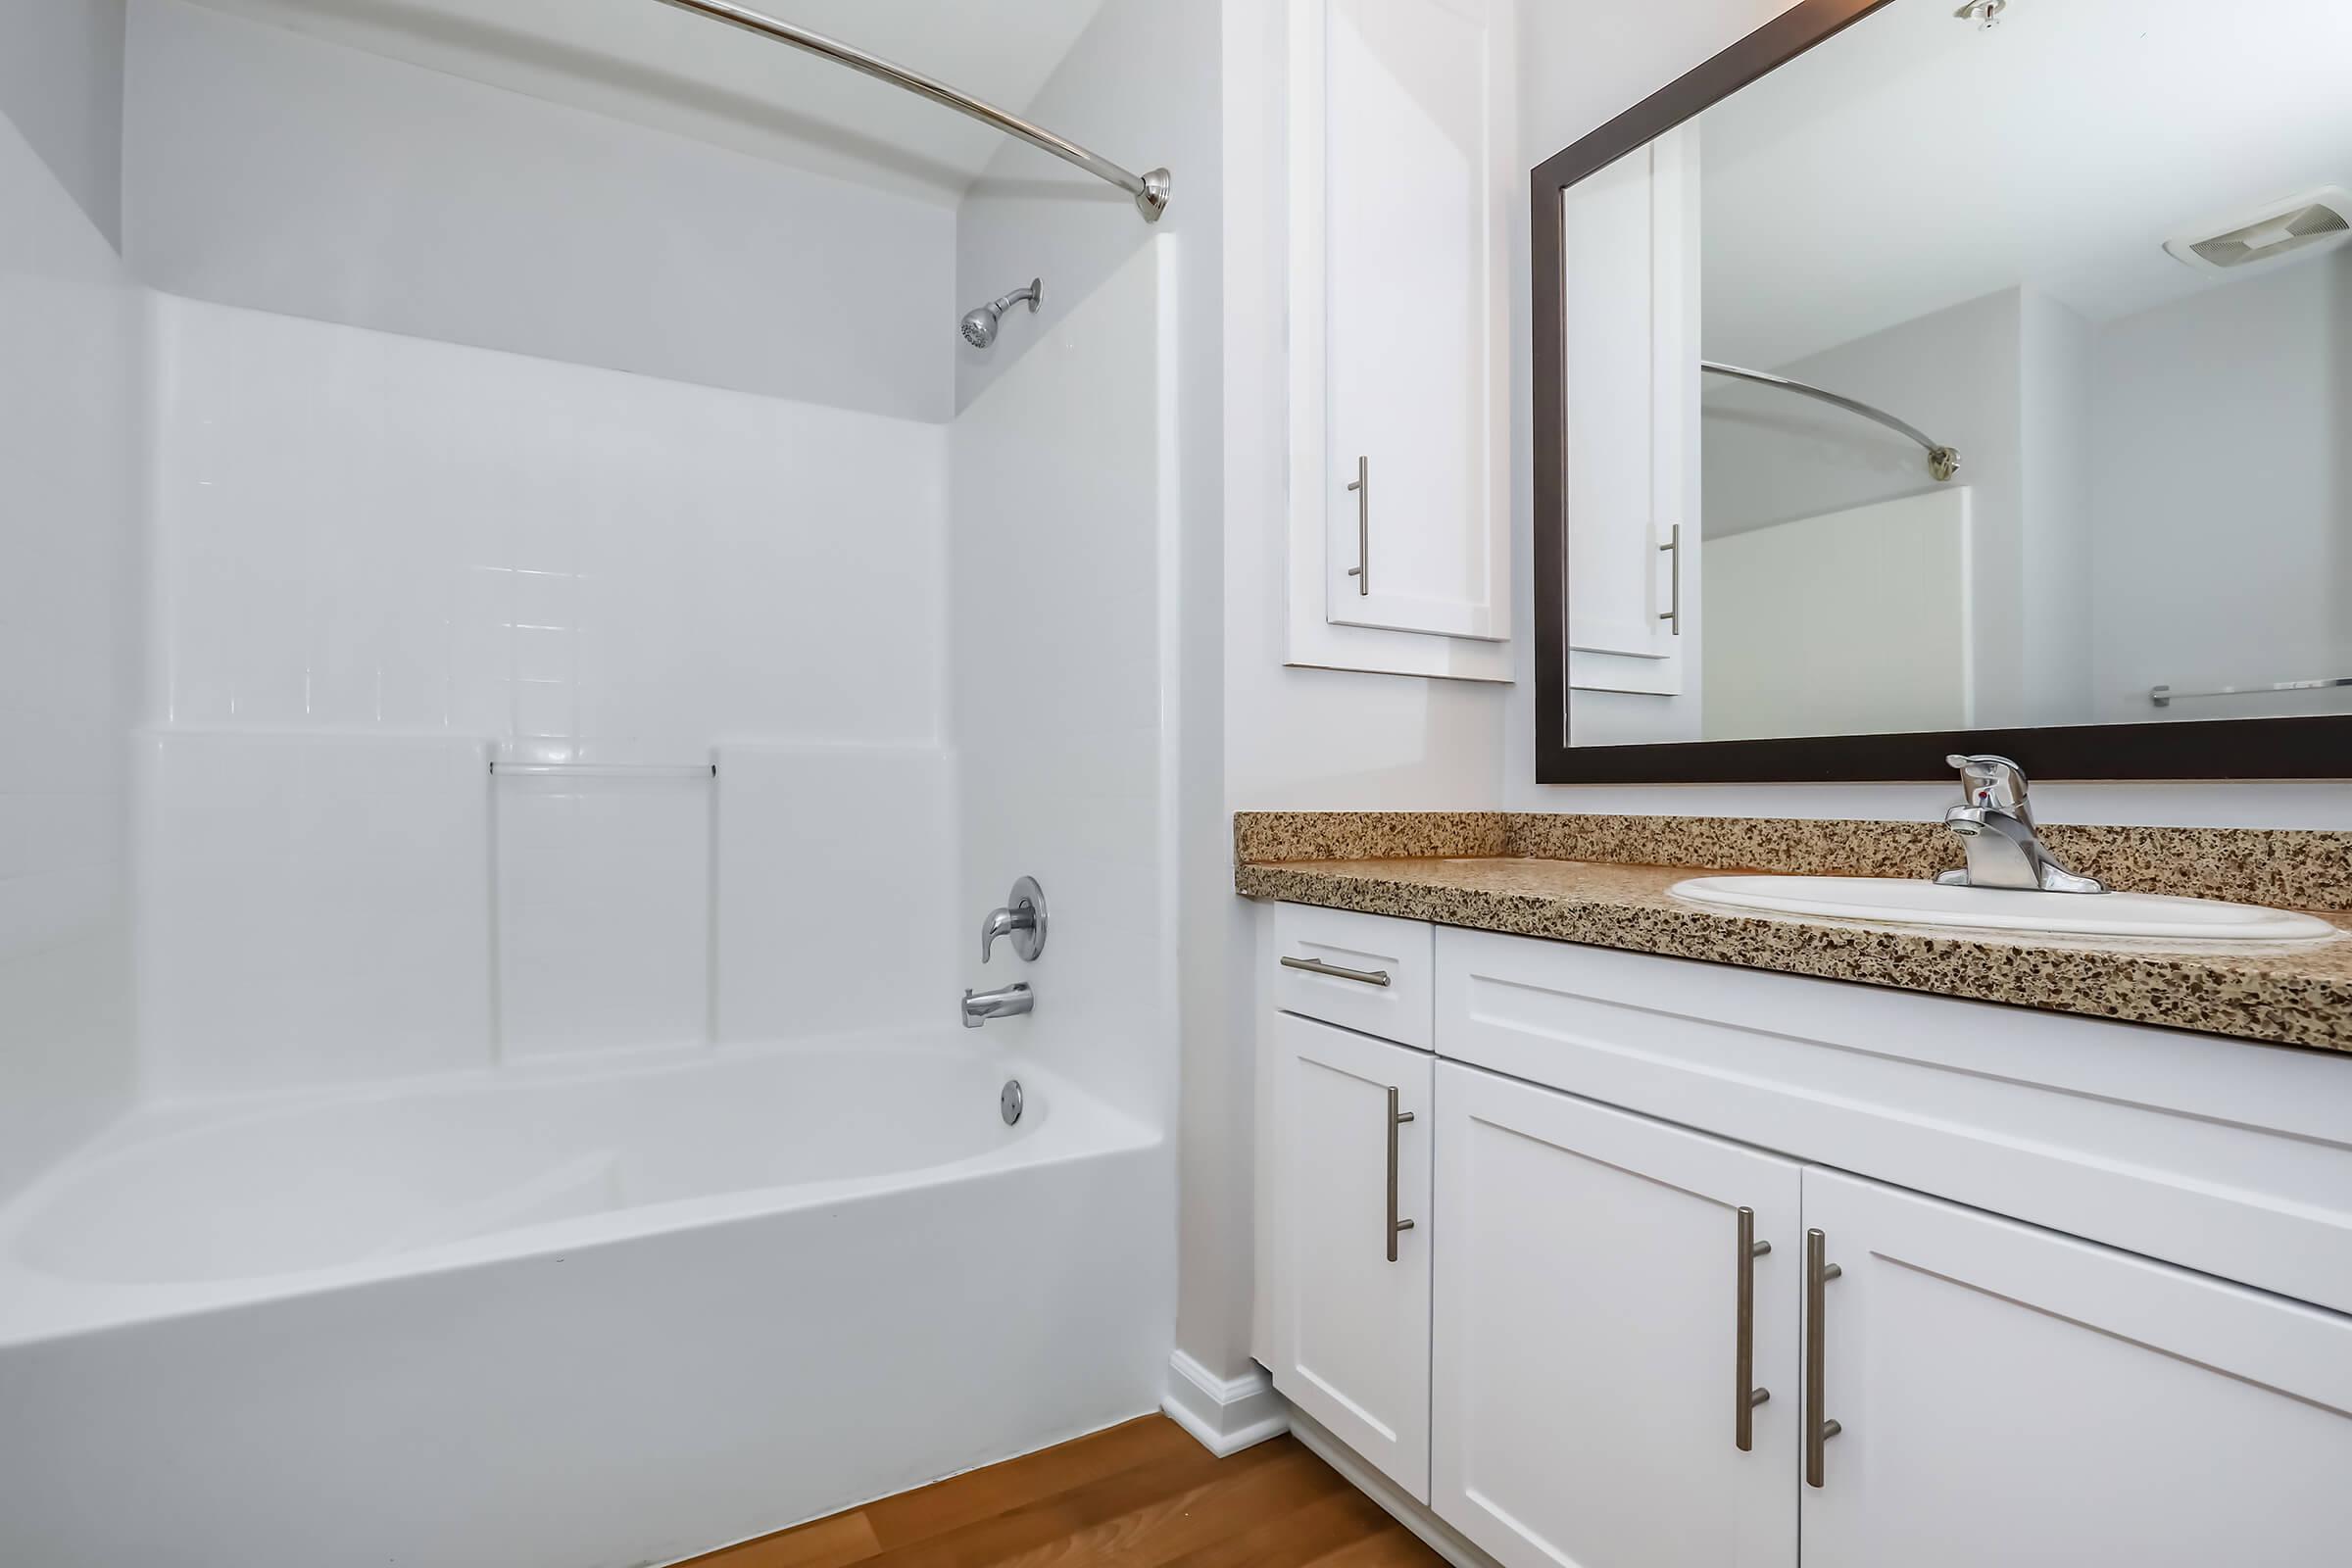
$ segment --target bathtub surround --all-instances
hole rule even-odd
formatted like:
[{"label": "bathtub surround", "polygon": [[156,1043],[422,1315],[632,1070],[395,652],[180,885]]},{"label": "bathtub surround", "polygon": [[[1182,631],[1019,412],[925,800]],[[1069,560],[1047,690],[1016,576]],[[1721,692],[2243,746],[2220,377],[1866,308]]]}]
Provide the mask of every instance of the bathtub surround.
[{"label": "bathtub surround", "polygon": [[482,1067],[493,1060],[489,744],[480,738],[169,731],[139,737],[136,769],[141,887],[139,995],[146,1086],[159,1097],[222,1094]]},{"label": "bathtub surround", "polygon": [[[142,931],[149,1061],[160,1092],[198,1094],[441,1071],[534,1054],[816,1036],[914,1024],[948,989],[949,764],[937,741],[944,696],[947,432],[933,425],[181,300],[158,303],[162,386],[154,510],[160,726],[142,741],[141,810],[150,900]],[[794,915],[812,886],[855,882],[903,910],[885,954],[866,923],[821,940]],[[490,760],[734,766],[696,781],[489,776]],[[842,848],[888,832],[905,853],[853,878]]]},{"label": "bathtub surround", "polygon": [[[954,755],[935,747],[811,747],[722,743],[716,750],[715,1038],[732,1043],[812,1038],[857,1031],[923,1028],[950,1019],[969,934],[956,894],[957,770]],[[887,949],[889,962],[876,962],[877,948]]]},{"label": "bathtub surround", "polygon": [[[1197,154],[1201,270],[1184,270],[1176,220],[1066,272],[1057,305],[952,422],[956,215],[166,0],[133,0],[127,177],[133,261],[184,295],[141,290],[21,144],[0,136],[0,317],[14,323],[0,432],[24,508],[23,651],[0,674],[0,1556],[64,1567],[138,1558],[265,1561],[287,1541],[356,1541],[414,1561],[661,1562],[1114,1423],[1162,1400],[1176,1336],[1179,729],[1216,711],[1215,616],[1179,617],[1178,582],[1215,575],[1181,509],[1216,507],[1216,443],[1180,441],[1179,409],[1214,398],[1214,89],[1200,74],[1166,76]],[[1020,872],[1051,888],[1055,942],[1040,962],[978,964],[972,927]],[[1038,1011],[973,1036],[952,1023],[960,985],[1033,984]],[[1224,821],[1207,752],[1189,785],[1211,808],[1193,875],[1221,883]],[[1118,40],[1163,13],[1129,4],[1088,58],[1129,75]],[[1176,26],[1198,52],[1214,20],[1191,10]],[[1017,1077],[1027,1112],[1007,1128],[999,1092]]]},{"label": "bathtub surround", "polygon": [[509,1060],[572,1054],[699,1046],[711,1038],[713,886],[727,847],[716,839],[713,776],[708,770],[637,776],[498,774],[489,785],[494,865],[489,897],[497,917],[497,1053]]},{"label": "bathtub surround", "polygon": [[[276,1539],[365,1539],[420,1561],[663,1561],[1129,1418],[1162,1398],[1174,1317],[1174,245],[1162,236],[947,428],[180,300],[160,300],[152,720],[138,735],[146,1102],[68,1159],[57,1156],[129,1100],[129,1081],[36,1150],[50,1180],[0,1215],[0,1372],[18,1419],[0,1422],[0,1554],[62,1565],[161,1557],[254,1561],[253,1509],[220,1507],[268,1475]],[[957,983],[983,980],[971,927],[1017,871],[1043,876],[1056,901],[1054,949],[1022,972],[1042,1005],[980,1042],[952,1024]],[[131,1510],[75,1484],[104,1432],[141,1429],[113,1471],[159,1477]],[[491,771],[493,763],[683,765],[665,779]],[[88,1396],[92,1388],[167,1386],[168,1419]],[[998,1093],[1017,1077],[1028,1111],[1006,1128]],[[939,1319],[939,1281],[956,1282],[956,1325]]]},{"label": "bathtub surround", "polygon": [[[160,719],[174,727],[444,731],[496,738],[520,761],[695,762],[721,738],[895,745],[935,739],[942,707],[946,433],[934,424],[168,297],[160,303],[162,400],[155,521],[164,639]],[[828,679],[776,679],[778,671],[827,671]]]},{"label": "bathtub surround", "polygon": [[[0,572],[0,1200],[129,1103],[134,1075],[125,735],[134,718],[144,640],[140,614],[141,378],[145,375],[142,298],[106,239],[12,121],[0,115],[0,474],[6,487],[0,537],[10,566]],[[44,2],[42,23],[11,26],[1,91],[19,72],[70,74],[24,30],[58,20]]]},{"label": "bathtub surround", "polygon": [[[1163,1134],[1149,1162],[1149,1190],[1101,1240],[1105,1265],[1141,1289],[1138,1311],[1103,1337],[1092,1358],[1055,1369],[1145,1410],[1159,1402],[1174,1335],[1177,1056],[1177,558],[1181,494],[1176,338],[1188,254],[1176,233],[1153,235],[967,405],[951,431],[951,728],[959,775],[954,988],[940,996],[944,1018],[962,989],[1030,984],[1035,1011],[986,1029]],[[981,962],[978,924],[1021,875],[1038,880],[1051,906],[1051,942],[1033,963],[1004,941]],[[1005,1432],[1008,1453],[1055,1436],[1033,1423]]]},{"label": "bathtub surround", "polygon": [[[1118,1103],[1172,1109],[1174,1038],[1168,1022],[1176,966],[1166,932],[1173,902],[1173,555],[1176,539],[1174,364],[1165,335],[1174,318],[1179,240],[1157,235],[966,408],[952,431],[952,708],[960,773],[962,877],[956,942],[959,988],[1029,982],[1038,992],[1030,1049]],[[1023,874],[1042,883],[1052,909],[1052,944],[1036,964],[1001,941],[988,964],[978,960],[977,922]]]}]

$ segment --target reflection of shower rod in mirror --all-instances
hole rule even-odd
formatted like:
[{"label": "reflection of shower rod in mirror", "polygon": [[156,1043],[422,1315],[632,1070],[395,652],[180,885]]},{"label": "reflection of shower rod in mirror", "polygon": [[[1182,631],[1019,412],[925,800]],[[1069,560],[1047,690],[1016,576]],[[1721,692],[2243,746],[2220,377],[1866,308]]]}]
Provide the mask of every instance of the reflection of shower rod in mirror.
[{"label": "reflection of shower rod in mirror", "polygon": [[1700,361],[1700,371],[1788,391],[1841,408],[1907,436],[1928,451],[1930,472],[1937,481],[1948,481],[1956,474],[1960,462],[1956,449],[1937,443],[1915,426],[1866,403],[1798,380],[1705,360]]}]

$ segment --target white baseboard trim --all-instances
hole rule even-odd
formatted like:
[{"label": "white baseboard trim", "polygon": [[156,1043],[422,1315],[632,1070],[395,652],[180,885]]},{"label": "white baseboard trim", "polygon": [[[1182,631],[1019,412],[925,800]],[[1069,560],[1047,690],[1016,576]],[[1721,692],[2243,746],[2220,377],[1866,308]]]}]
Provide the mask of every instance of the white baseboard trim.
[{"label": "white baseboard trim", "polygon": [[1269,1374],[1253,1363],[1245,1375],[1231,1380],[1220,1379],[1180,1348],[1172,1353],[1162,1411],[1217,1456],[1224,1457],[1283,1434],[1291,1426],[1288,1404],[1274,1392]]},{"label": "white baseboard trim", "polygon": [[1294,1410],[1289,1418],[1292,1436],[1383,1508],[1454,1568],[1501,1568],[1494,1559],[1465,1539],[1310,1418]]}]

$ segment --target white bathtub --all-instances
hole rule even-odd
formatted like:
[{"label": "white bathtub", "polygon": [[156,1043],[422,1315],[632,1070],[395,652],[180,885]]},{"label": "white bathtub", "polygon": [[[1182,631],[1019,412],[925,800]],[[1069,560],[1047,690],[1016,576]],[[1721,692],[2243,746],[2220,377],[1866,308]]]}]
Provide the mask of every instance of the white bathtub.
[{"label": "white bathtub", "polygon": [[[389,1088],[148,1112],[113,1132],[0,1211],[0,1563],[20,1568],[154,1563],[585,1568],[665,1562],[1152,1408],[1166,1349],[1167,1238],[1165,1148],[1155,1133],[1070,1086],[958,1030],[952,1041],[875,1040],[733,1052],[625,1066],[514,1069]],[[1002,1121],[999,1090],[1016,1076],[1027,1094],[1019,1125]]]}]

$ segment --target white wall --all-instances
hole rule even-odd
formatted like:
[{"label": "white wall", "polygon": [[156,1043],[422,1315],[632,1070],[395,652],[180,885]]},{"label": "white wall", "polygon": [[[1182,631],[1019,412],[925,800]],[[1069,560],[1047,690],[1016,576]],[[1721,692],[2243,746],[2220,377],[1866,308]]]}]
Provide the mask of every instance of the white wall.
[{"label": "white wall", "polygon": [[192,298],[897,416],[941,420],[951,412],[953,214],[943,206],[870,190],[612,118],[553,104],[172,0],[133,0],[124,149],[125,251],[146,283]]},{"label": "white wall", "polygon": [[[946,886],[923,877],[949,858],[944,757],[946,433],[940,426],[188,301],[161,306],[155,597],[160,630],[146,808],[148,893],[143,973],[154,1082],[169,1094],[435,1070],[545,1051],[699,1043],[714,1021],[730,1040],[806,1033],[851,1014],[871,1027],[946,1020]],[[849,955],[809,940],[796,913],[836,880],[876,881],[856,846],[888,840],[892,945]],[[489,756],[523,761],[720,764],[722,779],[653,787],[489,779]],[[826,1008],[794,1007],[797,989],[822,993]]]},{"label": "white wall", "polygon": [[2156,683],[2193,689],[2352,674],[2352,250],[2228,284],[2106,326],[2095,339],[2095,394],[2096,690],[2099,718],[2141,720],[2352,711],[2352,692],[2322,692],[2279,698],[2184,702],[2159,712],[2146,697]]},{"label": "white wall", "polygon": [[0,0],[0,110],[111,245],[121,246],[122,89],[125,23],[124,0]]},{"label": "white wall", "polygon": [[[1521,7],[1523,161],[1531,165],[1588,132],[1785,9],[1777,0],[1664,0],[1635,8],[1577,0]],[[1941,783],[1823,785],[1548,786],[1534,783],[1532,637],[1515,649],[1519,682],[1509,693],[1503,730],[1503,797],[1509,809],[1919,819],[1938,814],[1951,798],[1952,788]],[[2352,783],[2176,784],[2046,783],[2035,788],[2036,812],[2046,821],[2340,828],[2352,820]],[[1517,372],[1516,435],[1518,624],[1532,624],[1529,368],[1523,358]],[[1513,294],[1524,311],[1528,288],[1524,226],[1515,240],[1519,270]],[[1528,335],[1523,316],[1515,336],[1524,357]],[[1337,790],[1325,805],[1348,804]]]},{"label": "white wall", "polygon": [[[0,509],[0,1196],[127,1104],[133,1076],[124,744],[141,667],[138,518],[144,367],[144,305],[109,243],[8,118],[0,122],[0,440],[6,506]],[[11,7],[8,48],[24,45]]]}]

